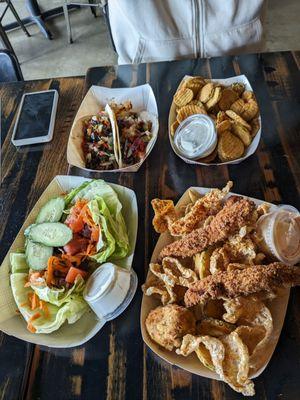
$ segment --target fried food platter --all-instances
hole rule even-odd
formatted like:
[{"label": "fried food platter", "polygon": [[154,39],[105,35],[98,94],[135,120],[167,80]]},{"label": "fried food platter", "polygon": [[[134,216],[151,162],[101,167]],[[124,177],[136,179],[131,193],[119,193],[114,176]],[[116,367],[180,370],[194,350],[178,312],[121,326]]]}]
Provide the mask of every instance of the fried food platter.
[{"label": "fried food platter", "polygon": [[[153,296],[146,296],[144,293],[142,301],[140,320],[142,336],[144,341],[152,351],[164,360],[185,370],[200,376],[212,379],[221,380],[220,376],[217,373],[206,367],[200,362],[195,353],[190,354],[186,357],[179,355],[174,351],[169,351],[153,341],[148,333],[145,324],[146,319],[150,311],[161,305],[161,301]],[[273,329],[271,335],[262,355],[260,355],[256,368],[252,368],[249,374],[249,378],[254,378],[260,375],[267,366],[277,345],[284,321],[288,303],[290,290],[289,288],[280,289],[280,294],[276,297],[265,302],[271,313],[273,321]],[[202,187],[191,187],[184,193],[175,206],[177,212],[183,209],[191,202],[189,194],[191,191],[202,196],[208,193],[211,189]],[[161,250],[167,245],[173,242],[173,239],[169,232],[163,232],[160,236],[154,249],[151,259],[151,263],[157,263]],[[278,206],[253,198],[246,198],[252,200],[256,206],[265,204],[269,207],[270,211],[276,210]],[[229,192],[224,199],[236,194]],[[152,273],[148,270],[147,281]]]}]

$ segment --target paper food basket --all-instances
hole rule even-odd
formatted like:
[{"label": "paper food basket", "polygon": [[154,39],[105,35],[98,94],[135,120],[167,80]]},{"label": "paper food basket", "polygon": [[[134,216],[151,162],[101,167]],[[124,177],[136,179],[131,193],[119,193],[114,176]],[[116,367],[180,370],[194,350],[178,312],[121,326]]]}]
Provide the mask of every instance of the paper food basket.
[{"label": "paper food basket", "polygon": [[[261,117],[259,114],[259,120],[260,126],[259,130],[255,136],[251,143],[247,148],[243,157],[236,159],[232,161],[224,162],[214,162],[206,163],[188,159],[178,153],[174,144],[173,138],[171,134],[171,127],[172,123],[176,120],[176,106],[173,100],[170,110],[168,122],[169,132],[169,138],[171,146],[176,155],[189,164],[206,166],[221,165],[238,164],[246,159],[255,153],[259,144],[261,136]],[[223,85],[228,86],[236,82],[245,84],[245,89],[253,91],[249,81],[245,75],[240,75],[224,79],[211,79],[212,82],[219,83]],[[186,79],[190,78],[191,76],[186,75],[179,84],[179,88]]]},{"label": "paper food basket", "polygon": [[[103,173],[112,172],[136,172],[141,166],[150,153],[154,146],[157,139],[159,126],[158,121],[158,112],[157,105],[153,91],[149,84],[128,88],[111,88],[96,86],[91,87],[84,98],[80,106],[76,115],[70,132],[67,149],[67,159],[69,164],[90,172],[99,172]],[[94,170],[86,168],[82,147],[83,133],[83,128],[82,123],[83,119],[96,113],[108,103],[113,100],[117,103],[123,103],[130,100],[133,106],[133,110],[139,112],[144,111],[148,112],[148,119],[151,119],[152,125],[152,137],[147,146],[145,157],[139,163],[119,169],[109,170]]]},{"label": "paper food basket", "polygon": [[[65,323],[61,328],[54,332],[49,334],[34,334],[28,331],[25,320],[21,315],[17,313],[17,306],[14,299],[10,285],[10,268],[9,253],[24,247],[24,229],[34,222],[37,215],[41,208],[47,201],[80,185],[84,182],[91,180],[86,178],[74,176],[56,176],[51,182],[42,194],[25,221],[9,250],[0,268],[0,330],[7,334],[31,343],[57,348],[61,347],[66,348],[81,345],[93,337],[102,327],[105,323],[104,319],[100,321],[90,308],[75,324],[69,324]],[[137,203],[135,193],[130,189],[116,184],[108,183],[116,192],[122,205],[122,212],[124,217],[128,232],[130,247],[129,255],[125,258],[117,262],[117,265],[130,269],[132,264],[136,240],[138,220],[138,214]]]},{"label": "paper food basket", "polygon": [[[145,326],[145,321],[150,311],[160,305],[160,301],[153,296],[147,296],[143,295],[140,320],[142,335],[144,341],[154,353],[166,361],[183,369],[200,376],[212,379],[220,380],[220,377],[214,372],[204,366],[199,360],[195,353],[185,357],[176,354],[175,351],[169,351],[161,347],[150,338]],[[266,367],[272,356],[277,344],[283,325],[289,298],[290,289],[284,289],[279,297],[277,297],[267,304],[273,318],[273,332],[267,346],[264,350],[263,354],[260,354],[259,364],[255,370],[250,370],[250,378],[254,378],[260,375]],[[157,262],[158,256],[163,247],[174,241],[168,232],[160,235],[152,255],[151,263]],[[200,187],[191,187],[185,192],[176,205],[176,209],[180,210],[190,202],[189,194],[189,190],[197,191],[200,195],[204,195],[212,189]],[[252,198],[248,198],[258,205],[266,202]],[[276,205],[270,204],[272,210],[276,209]],[[230,193],[226,196],[235,195],[235,193]],[[148,270],[148,275],[151,273]]]}]

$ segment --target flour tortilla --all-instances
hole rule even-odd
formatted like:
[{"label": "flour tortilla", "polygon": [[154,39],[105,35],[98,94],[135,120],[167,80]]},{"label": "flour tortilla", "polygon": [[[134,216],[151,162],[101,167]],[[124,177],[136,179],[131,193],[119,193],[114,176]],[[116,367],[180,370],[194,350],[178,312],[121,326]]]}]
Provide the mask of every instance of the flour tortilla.
[{"label": "flour tortilla", "polygon": [[120,143],[119,134],[119,130],[116,117],[114,112],[108,103],[105,107],[105,110],[109,117],[111,123],[113,136],[114,150],[115,157],[118,164],[119,168],[122,168],[122,160]]}]

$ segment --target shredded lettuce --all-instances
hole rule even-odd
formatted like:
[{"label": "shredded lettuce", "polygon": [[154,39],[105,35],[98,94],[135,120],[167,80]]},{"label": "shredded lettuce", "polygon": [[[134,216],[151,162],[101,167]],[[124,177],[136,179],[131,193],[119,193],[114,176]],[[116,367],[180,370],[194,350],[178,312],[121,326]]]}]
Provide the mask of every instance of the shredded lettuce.
[{"label": "shredded lettuce", "polygon": [[[64,322],[68,321],[69,324],[75,323],[87,311],[88,307],[87,303],[84,300],[81,293],[75,293],[77,289],[82,291],[82,282],[77,282],[76,289],[68,293],[68,295],[64,297],[64,301],[58,306],[49,302],[45,302],[49,312],[47,318],[41,310],[32,310],[27,302],[29,293],[33,293],[33,288],[24,286],[28,275],[25,273],[14,273],[10,275],[10,280],[14,298],[19,309],[25,320],[28,322],[30,318],[38,312],[40,313],[40,317],[32,321],[32,326],[36,329],[36,333],[50,333],[60,328]],[[48,299],[58,296],[61,296],[61,292],[58,294],[48,293]],[[53,300],[58,304],[60,301]]]},{"label": "shredded lettuce", "polygon": [[64,287],[60,288],[51,288],[47,286],[45,281],[45,285],[41,285],[37,286],[32,284],[31,287],[35,292],[38,295],[39,299],[50,303],[59,307],[65,303],[70,301],[70,299],[74,299],[75,296],[79,296],[82,297],[82,293],[85,286],[85,282],[83,278],[78,274],[74,283],[71,288],[68,289]]},{"label": "shredded lettuce", "polygon": [[106,183],[102,180],[93,180],[89,182],[86,182],[77,188],[73,189],[66,197],[65,200],[66,204],[74,203],[79,199],[85,199],[90,200],[88,205],[92,213],[92,216],[95,223],[100,225],[101,229],[101,235],[97,247],[98,253],[92,257],[96,262],[102,263],[109,259],[110,260],[115,260],[123,258],[128,254],[129,248],[129,241],[126,227],[124,219],[122,215],[122,206],[115,191]]}]

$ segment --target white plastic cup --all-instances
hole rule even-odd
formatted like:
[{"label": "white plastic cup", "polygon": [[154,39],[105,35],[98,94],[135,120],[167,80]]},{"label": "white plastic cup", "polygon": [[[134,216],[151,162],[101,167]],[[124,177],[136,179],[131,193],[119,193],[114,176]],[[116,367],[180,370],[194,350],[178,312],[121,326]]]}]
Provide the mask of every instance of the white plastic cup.
[{"label": "white plastic cup", "polygon": [[297,209],[291,206],[282,205],[278,210],[262,215],[257,222],[257,229],[262,241],[261,246],[263,251],[282,262],[289,265],[296,265],[300,260],[300,215]]},{"label": "white plastic cup", "polygon": [[[215,125],[212,119],[206,115],[202,114],[195,114],[185,119],[178,127],[175,132],[174,139],[174,146],[179,154],[191,160],[194,160],[208,156],[213,152],[217,144],[217,135]],[[198,138],[202,139],[198,142]]]},{"label": "white plastic cup", "polygon": [[137,288],[137,283],[138,281],[136,273],[132,270],[121,268],[111,263],[106,263],[97,268],[97,269],[89,278],[83,293],[84,298],[98,317],[107,321],[114,319],[124,311],[130,303],[133,298]]}]

